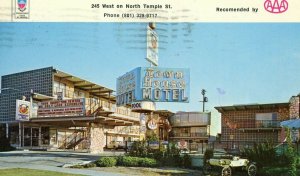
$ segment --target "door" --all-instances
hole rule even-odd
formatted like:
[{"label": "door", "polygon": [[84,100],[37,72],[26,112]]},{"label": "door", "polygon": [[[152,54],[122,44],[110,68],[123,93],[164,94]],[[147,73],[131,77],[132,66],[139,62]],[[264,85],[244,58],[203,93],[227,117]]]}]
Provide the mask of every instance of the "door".
[{"label": "door", "polygon": [[31,146],[31,128],[29,127],[24,127],[24,146]]},{"label": "door", "polygon": [[32,128],[32,146],[39,146],[39,128]]}]

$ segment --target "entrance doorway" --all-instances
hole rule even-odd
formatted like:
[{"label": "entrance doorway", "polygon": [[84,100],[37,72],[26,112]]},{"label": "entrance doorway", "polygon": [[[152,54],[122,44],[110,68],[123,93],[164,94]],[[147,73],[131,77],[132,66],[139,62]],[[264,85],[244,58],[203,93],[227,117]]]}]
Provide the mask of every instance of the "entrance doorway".
[{"label": "entrance doorway", "polygon": [[24,146],[27,147],[35,147],[39,146],[39,140],[40,136],[39,131],[40,131],[39,127],[24,127]]},{"label": "entrance doorway", "polygon": [[32,146],[39,146],[39,128],[32,128]]}]

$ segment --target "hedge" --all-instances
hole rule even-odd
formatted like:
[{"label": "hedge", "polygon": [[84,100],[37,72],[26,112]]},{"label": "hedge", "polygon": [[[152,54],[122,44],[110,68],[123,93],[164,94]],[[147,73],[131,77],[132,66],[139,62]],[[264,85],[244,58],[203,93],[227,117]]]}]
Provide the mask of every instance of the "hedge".
[{"label": "hedge", "polygon": [[100,158],[100,159],[96,161],[96,165],[100,167],[111,167],[116,166],[117,162],[117,159],[114,157],[104,157]]},{"label": "hedge", "polygon": [[150,158],[132,157],[128,156],[121,156],[117,158],[115,157],[103,157],[96,161],[97,166],[102,167],[112,167],[117,165],[118,166],[137,167],[153,167],[158,166],[158,162],[154,159]]}]

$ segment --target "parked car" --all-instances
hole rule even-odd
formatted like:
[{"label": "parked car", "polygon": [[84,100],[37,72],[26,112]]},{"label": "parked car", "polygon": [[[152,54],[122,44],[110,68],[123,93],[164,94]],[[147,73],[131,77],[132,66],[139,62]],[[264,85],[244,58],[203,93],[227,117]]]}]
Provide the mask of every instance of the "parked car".
[{"label": "parked car", "polygon": [[235,174],[232,174],[232,169],[237,168],[241,168],[245,173],[245,175],[251,176],[255,176],[257,172],[257,168],[255,163],[253,162],[251,162],[247,159],[242,159],[236,156],[233,157],[229,159],[227,158],[220,158],[216,159],[212,158],[206,161],[208,162],[204,165],[203,169],[203,173],[206,175],[210,175],[212,171],[220,170],[217,168],[221,168],[221,176],[231,176]]},{"label": "parked car", "polygon": [[109,144],[108,143],[106,148],[109,149],[125,149],[125,143],[121,141],[111,141]]}]

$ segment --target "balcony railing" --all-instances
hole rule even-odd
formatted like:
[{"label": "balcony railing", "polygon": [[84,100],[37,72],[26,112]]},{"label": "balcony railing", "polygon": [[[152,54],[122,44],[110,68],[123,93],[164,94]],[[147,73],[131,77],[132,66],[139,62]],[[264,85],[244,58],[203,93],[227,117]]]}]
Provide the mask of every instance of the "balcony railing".
[{"label": "balcony railing", "polygon": [[139,126],[119,126],[117,127],[113,128],[115,129],[107,129],[107,132],[111,133],[124,134],[139,134],[140,129]]},{"label": "balcony railing", "polygon": [[280,121],[276,120],[256,120],[255,124],[256,128],[276,128],[280,127]]},{"label": "balcony railing", "polygon": [[208,134],[206,133],[173,133],[172,132],[171,137],[208,137]]},{"label": "balcony railing", "polygon": [[193,121],[171,121],[172,126],[205,126],[210,125],[209,122],[205,121],[207,122],[203,121],[205,122]]}]

